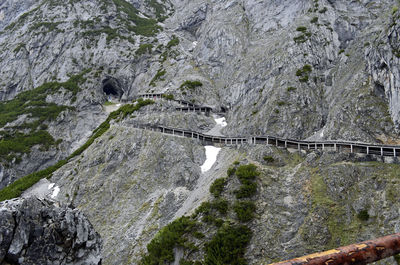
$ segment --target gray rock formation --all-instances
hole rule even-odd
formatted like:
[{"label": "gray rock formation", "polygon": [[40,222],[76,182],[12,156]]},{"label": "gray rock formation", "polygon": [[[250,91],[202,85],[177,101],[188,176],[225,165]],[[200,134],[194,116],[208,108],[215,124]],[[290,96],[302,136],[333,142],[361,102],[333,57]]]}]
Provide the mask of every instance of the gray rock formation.
[{"label": "gray rock formation", "polygon": [[[87,140],[94,128],[107,118],[109,108],[101,106],[106,100],[129,102],[139,93],[158,92],[173,94],[175,98],[226,110],[227,126],[222,129],[224,135],[243,135],[266,134],[305,139],[339,139],[392,144],[400,144],[399,50],[398,1],[301,0],[274,0],[266,1],[244,0],[162,0],[0,1],[0,100],[6,101],[49,82],[66,82],[71,76],[89,70],[76,94],[65,87],[47,95],[45,101],[68,107],[53,120],[44,122],[52,138],[64,140],[46,151],[38,144],[20,160],[0,161],[0,188],[26,174],[46,167],[67,156]],[[259,264],[291,257],[399,231],[399,166],[380,163],[369,157],[356,157],[346,154],[319,153],[293,154],[285,150],[261,146],[223,147],[211,171],[202,173],[200,167],[206,158],[202,143],[189,139],[162,135],[133,128],[135,123],[154,123],[206,132],[215,126],[213,119],[200,114],[176,112],[174,102],[161,100],[155,104],[111,124],[111,128],[84,152],[54,173],[51,179],[61,190],[56,200],[78,206],[88,217],[104,240],[104,264],[136,264],[146,249],[146,245],[159,230],[174,219],[191,212],[209,196],[208,187],[214,179],[225,176],[226,170],[235,160],[256,163],[262,172],[256,197],[257,217],[250,225],[255,234],[246,253],[250,264]],[[16,128],[33,119],[25,112],[0,129],[0,144],[5,130],[15,136],[14,129],[27,134],[29,130]],[[199,81],[203,85],[194,87],[181,87],[187,81]],[[364,221],[356,216],[362,211],[367,211],[370,218]],[[273,164],[264,160],[265,155],[273,157]]]},{"label": "gray rock formation", "polygon": [[101,248],[102,244],[100,236],[94,231],[93,227],[84,215],[80,211],[69,208],[57,206],[52,202],[34,197],[0,202],[0,264],[66,264],[97,265],[101,264]]}]

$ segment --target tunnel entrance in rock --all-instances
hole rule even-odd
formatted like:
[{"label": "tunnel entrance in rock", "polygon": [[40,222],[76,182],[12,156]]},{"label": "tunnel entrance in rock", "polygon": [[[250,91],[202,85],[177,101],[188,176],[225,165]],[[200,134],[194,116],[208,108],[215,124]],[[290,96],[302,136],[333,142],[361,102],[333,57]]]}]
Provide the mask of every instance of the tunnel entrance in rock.
[{"label": "tunnel entrance in rock", "polygon": [[102,89],[105,95],[110,99],[117,99],[119,100],[122,96],[124,92],[123,91],[118,80],[114,78],[110,77],[112,78],[107,78],[102,81]]}]

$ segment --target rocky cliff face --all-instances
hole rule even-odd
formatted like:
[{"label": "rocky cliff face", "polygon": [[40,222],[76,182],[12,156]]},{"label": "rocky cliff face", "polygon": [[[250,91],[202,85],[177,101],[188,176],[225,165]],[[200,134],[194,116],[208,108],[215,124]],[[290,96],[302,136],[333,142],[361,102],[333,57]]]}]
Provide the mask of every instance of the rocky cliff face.
[{"label": "rocky cliff face", "polygon": [[51,202],[46,200],[31,197],[26,199],[19,199],[0,203],[0,232],[1,236],[0,245],[0,264],[90,264],[94,265],[101,264],[101,247],[102,243],[99,235],[94,230],[92,226],[85,216],[80,211],[69,208],[57,206]]},{"label": "rocky cliff face", "polygon": [[[66,157],[83,144],[116,105],[130,101],[140,93],[163,92],[180,99],[226,111],[227,126],[221,132],[226,135],[243,135],[266,134],[303,139],[338,139],[391,144],[399,144],[400,115],[399,104],[399,2],[395,0],[383,1],[309,0],[259,1],[147,0],[23,1],[0,1],[0,188],[24,175],[46,167]],[[376,158],[325,153],[291,154],[284,150],[261,146],[223,147],[212,169],[204,173],[199,169],[206,157],[202,143],[194,140],[169,136],[134,128],[137,123],[159,124],[205,132],[213,128],[216,121],[209,115],[176,112],[177,103],[159,99],[155,104],[111,122],[111,128],[87,149],[53,174],[51,181],[62,189],[56,200],[73,204],[84,212],[104,239],[104,264],[137,264],[146,250],[146,245],[161,228],[182,215],[193,213],[200,203],[211,199],[208,188],[215,179],[226,176],[226,171],[237,159],[241,164],[254,163],[262,173],[257,179],[256,218],[247,224],[254,234],[244,254],[250,264],[258,264],[291,257],[398,231],[398,199],[396,193],[400,172],[397,166],[370,161]],[[199,258],[177,250],[176,257]],[[18,142],[30,143],[30,149],[16,148]],[[233,205],[231,190],[227,189],[226,199]],[[205,231],[211,235],[220,228],[212,227]],[[200,250],[206,239],[197,241]],[[231,207],[228,216],[236,220]]]}]

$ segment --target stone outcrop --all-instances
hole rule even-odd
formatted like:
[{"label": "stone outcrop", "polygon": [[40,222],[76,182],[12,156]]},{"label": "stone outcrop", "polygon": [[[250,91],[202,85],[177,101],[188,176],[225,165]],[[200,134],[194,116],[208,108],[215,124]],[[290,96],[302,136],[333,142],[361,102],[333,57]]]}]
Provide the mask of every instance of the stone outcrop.
[{"label": "stone outcrop", "polygon": [[66,207],[60,207],[50,201],[33,197],[23,199],[16,199],[8,201],[0,202],[0,264],[61,264],[101,265],[101,250],[102,242],[100,237],[88,220],[82,213],[77,210]]}]

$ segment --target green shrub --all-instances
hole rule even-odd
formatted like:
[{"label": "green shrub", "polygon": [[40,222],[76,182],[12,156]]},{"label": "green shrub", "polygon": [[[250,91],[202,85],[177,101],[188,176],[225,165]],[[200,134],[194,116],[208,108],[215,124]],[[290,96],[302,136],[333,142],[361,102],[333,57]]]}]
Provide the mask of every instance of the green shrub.
[{"label": "green shrub", "polygon": [[328,10],[327,7],[322,8],[320,11],[319,9],[319,13],[323,13],[322,14],[326,12]]},{"label": "green shrub", "polygon": [[204,85],[199,81],[191,81],[187,80],[181,84],[180,88],[181,90],[186,89],[190,89],[192,90],[198,87],[200,87]]},{"label": "green shrub", "polygon": [[[146,36],[153,36],[162,28],[157,25],[157,21],[154,19],[144,18],[139,15],[139,11],[131,4],[124,0],[113,0],[118,12],[117,18],[123,23],[125,24],[125,28],[136,33],[136,34]],[[121,16],[121,13],[125,13],[125,17]],[[155,1],[150,1],[154,4]],[[156,13],[160,11],[156,11]]]},{"label": "green shrub", "polygon": [[309,78],[309,73],[313,72],[312,71],[312,69],[311,65],[306,64],[301,68],[296,71],[296,76],[298,76],[300,82],[308,82]]},{"label": "green shrub", "polygon": [[214,201],[211,203],[211,207],[216,210],[220,212],[223,216],[224,215],[227,213],[229,206],[229,205],[228,201],[223,199],[219,199],[219,200]]},{"label": "green shrub", "polygon": [[297,28],[296,31],[302,32],[306,32],[307,30],[307,28],[305,26],[301,26]]},{"label": "green shrub", "polygon": [[156,82],[158,81],[162,81],[165,79],[161,78],[166,74],[166,70],[162,69],[159,69],[156,74],[153,78],[149,84],[149,85],[154,87],[156,86]]},{"label": "green shrub", "polygon": [[247,165],[243,165],[238,167],[236,171],[236,175],[242,183],[246,181],[253,180],[260,174],[257,170],[257,167],[253,164],[249,164]]},{"label": "green shrub", "polygon": [[229,169],[228,167],[227,173],[228,177],[230,177],[234,175],[236,171],[236,168],[232,167],[230,167]]},{"label": "green shrub", "polygon": [[135,54],[138,56],[145,54],[151,54],[153,46],[152,44],[141,44],[137,50],[136,50]]},{"label": "green shrub", "polygon": [[268,163],[273,163],[275,160],[272,156],[268,155],[269,156],[265,156],[264,155],[263,160]]},{"label": "green shrub", "polygon": [[227,226],[223,226],[219,229],[217,233],[207,245],[206,244],[205,250],[206,254],[205,259],[205,265],[215,265],[219,264],[242,265],[247,264],[246,260],[244,259],[244,255],[246,247],[250,241],[252,234],[251,230],[247,226],[239,225],[236,226],[232,225]]},{"label": "green shrub", "polygon": [[172,94],[163,94],[162,97],[167,100],[174,100],[174,95]]},{"label": "green shrub", "polygon": [[239,189],[234,191],[236,198],[240,199],[245,198],[249,198],[255,195],[257,191],[257,184],[251,181],[245,181],[240,187]]},{"label": "green shrub", "polygon": [[318,22],[318,17],[313,17],[310,22],[315,24],[316,23]]},{"label": "green shrub", "polygon": [[250,201],[239,201],[241,202],[236,202],[233,207],[238,219],[242,222],[246,222],[250,221],[254,218],[254,214],[256,209],[254,202]]},{"label": "green shrub", "polygon": [[236,171],[236,175],[241,183],[242,184],[238,190],[234,191],[235,194],[237,199],[245,198],[249,198],[256,194],[257,190],[257,184],[254,182],[256,177],[260,174],[257,170],[256,166],[252,164],[248,164],[250,165],[245,165],[239,166],[237,170]]},{"label": "green shrub", "polygon": [[292,39],[297,43],[297,44],[306,42],[308,39],[306,36],[307,35],[302,34],[302,35],[297,36]]},{"label": "green shrub", "polygon": [[289,92],[295,91],[297,88],[290,86],[292,87],[288,87],[287,90]]},{"label": "green shrub", "polygon": [[367,221],[369,218],[370,217],[367,210],[362,210],[357,214],[357,218],[363,221]]},{"label": "green shrub", "polygon": [[181,217],[166,226],[157,233],[157,234],[147,246],[148,254],[141,259],[141,264],[146,265],[166,264],[174,261],[174,254],[173,249],[179,246],[184,248],[186,240],[183,235],[190,233],[193,233],[197,223],[188,217]]},{"label": "green shrub", "polygon": [[173,47],[178,45],[179,44],[179,40],[176,36],[172,36],[174,37],[167,43],[166,47],[169,49]]},{"label": "green shrub", "polygon": [[223,191],[226,184],[226,179],[224,178],[219,178],[215,180],[210,187],[210,189],[209,190],[211,194],[213,194],[214,197],[219,197]]}]

